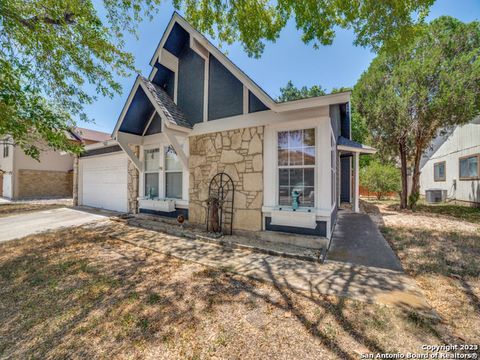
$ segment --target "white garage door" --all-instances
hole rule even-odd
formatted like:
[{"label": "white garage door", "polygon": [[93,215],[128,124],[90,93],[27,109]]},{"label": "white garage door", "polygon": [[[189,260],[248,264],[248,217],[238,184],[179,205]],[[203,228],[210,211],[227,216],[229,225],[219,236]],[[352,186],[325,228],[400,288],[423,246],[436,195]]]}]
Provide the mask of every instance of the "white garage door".
[{"label": "white garage door", "polygon": [[123,212],[127,212],[127,157],[123,152],[115,154],[81,159],[80,164],[82,176],[82,204],[88,206]]}]

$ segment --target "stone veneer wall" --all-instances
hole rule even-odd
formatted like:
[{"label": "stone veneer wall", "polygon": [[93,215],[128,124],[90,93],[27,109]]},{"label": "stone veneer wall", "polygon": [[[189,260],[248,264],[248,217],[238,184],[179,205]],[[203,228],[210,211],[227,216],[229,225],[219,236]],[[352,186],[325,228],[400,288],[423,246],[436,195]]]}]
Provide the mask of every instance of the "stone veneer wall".
[{"label": "stone veneer wall", "polygon": [[262,214],[261,209],[263,202],[263,146],[264,130],[263,126],[206,134],[190,137],[189,147],[190,151],[189,164],[189,219],[190,223],[205,224],[206,220],[206,201],[208,197],[208,187],[213,176],[220,172],[224,172],[230,175],[235,185],[234,212],[233,230],[249,230],[256,231],[262,229]]},{"label": "stone veneer wall", "polygon": [[18,193],[14,196],[17,198],[64,197],[68,197],[72,196],[73,184],[73,172],[51,171],[37,170],[19,169],[17,173],[18,175]]},{"label": "stone veneer wall", "polygon": [[[128,212],[134,214],[138,213],[138,201],[137,199],[139,195],[138,193],[139,189],[139,172],[131,160],[129,158],[128,163],[127,183],[128,199]],[[139,146],[130,146],[132,150],[137,157],[139,156]]]}]

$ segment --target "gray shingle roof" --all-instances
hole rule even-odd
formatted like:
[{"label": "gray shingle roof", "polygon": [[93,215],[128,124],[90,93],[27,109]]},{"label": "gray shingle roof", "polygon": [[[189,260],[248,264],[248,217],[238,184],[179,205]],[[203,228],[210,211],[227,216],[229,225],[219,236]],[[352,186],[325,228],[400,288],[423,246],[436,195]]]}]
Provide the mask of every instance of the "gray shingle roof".
[{"label": "gray shingle roof", "polygon": [[174,102],[166,92],[162,88],[145,78],[140,76],[141,81],[145,87],[150,93],[155,100],[157,104],[161,109],[166,119],[173,124],[191,129],[193,126],[187,119],[183,113]]},{"label": "gray shingle roof", "polygon": [[371,147],[360,143],[349,139],[342,136],[339,136],[337,141],[337,145],[351,147],[351,148],[355,148],[367,150],[375,150],[375,149]]}]

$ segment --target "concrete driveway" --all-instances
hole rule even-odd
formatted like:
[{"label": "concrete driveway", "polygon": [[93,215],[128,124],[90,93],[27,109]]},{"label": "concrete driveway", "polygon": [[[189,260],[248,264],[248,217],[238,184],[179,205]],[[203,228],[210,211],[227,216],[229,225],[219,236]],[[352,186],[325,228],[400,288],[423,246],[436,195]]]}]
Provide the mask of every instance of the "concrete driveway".
[{"label": "concrete driveway", "polygon": [[6,241],[27,236],[33,234],[63,227],[78,226],[89,222],[107,219],[108,215],[97,214],[89,212],[67,208],[60,208],[56,209],[14,215],[0,218],[0,242]]}]

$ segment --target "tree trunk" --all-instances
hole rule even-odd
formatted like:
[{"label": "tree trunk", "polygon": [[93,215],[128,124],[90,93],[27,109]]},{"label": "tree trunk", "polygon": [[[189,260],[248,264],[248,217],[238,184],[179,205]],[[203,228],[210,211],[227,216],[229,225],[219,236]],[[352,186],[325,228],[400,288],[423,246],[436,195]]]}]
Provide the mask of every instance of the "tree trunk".
[{"label": "tree trunk", "polygon": [[399,150],[401,166],[401,187],[402,185],[400,196],[400,208],[403,209],[407,209],[408,187],[407,180],[408,182],[407,171],[407,160],[406,149],[406,145],[403,141],[399,143]]},{"label": "tree trunk", "polygon": [[412,209],[414,208],[418,200],[420,188],[420,166],[421,156],[423,152],[422,147],[417,144],[416,148],[415,152],[416,150],[414,161],[413,171],[412,178],[412,184],[411,195],[409,201],[409,208]]}]

